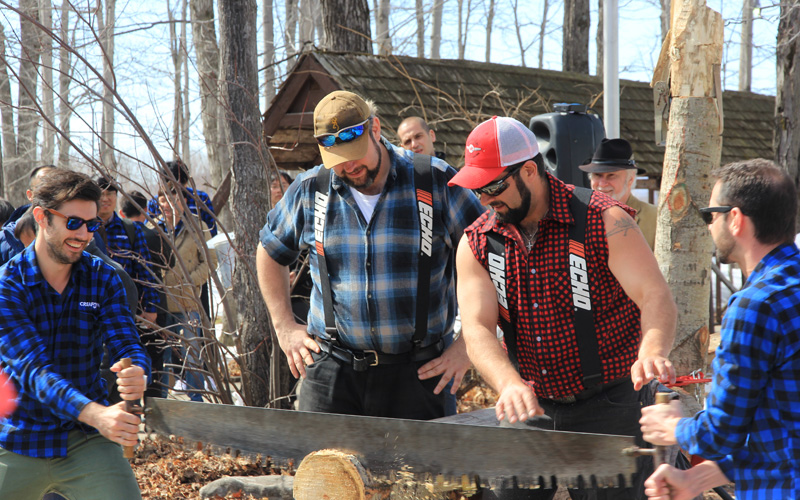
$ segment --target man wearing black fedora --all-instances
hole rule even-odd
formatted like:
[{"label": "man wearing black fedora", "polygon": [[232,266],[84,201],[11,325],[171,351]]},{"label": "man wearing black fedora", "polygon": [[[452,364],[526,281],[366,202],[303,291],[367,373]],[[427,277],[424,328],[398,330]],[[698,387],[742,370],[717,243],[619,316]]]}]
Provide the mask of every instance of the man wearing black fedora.
[{"label": "man wearing black fedora", "polygon": [[631,193],[635,185],[637,170],[630,143],[624,139],[615,139],[603,139],[588,164],[579,166],[580,169],[588,173],[592,189],[606,194],[617,201],[623,203],[636,210],[635,220],[645,237],[650,248],[654,250],[657,218],[657,211],[654,205],[641,201]]}]

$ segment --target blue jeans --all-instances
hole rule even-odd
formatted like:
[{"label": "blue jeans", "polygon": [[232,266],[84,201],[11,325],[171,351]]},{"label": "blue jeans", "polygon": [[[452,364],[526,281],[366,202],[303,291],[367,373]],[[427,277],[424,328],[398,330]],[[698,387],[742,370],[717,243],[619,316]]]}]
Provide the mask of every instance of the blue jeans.
[{"label": "blue jeans", "polygon": [[203,360],[199,357],[204,344],[198,339],[203,336],[197,334],[200,323],[200,314],[196,312],[189,312],[188,314],[178,313],[169,313],[167,319],[168,328],[174,333],[181,336],[186,341],[181,343],[180,351],[183,358],[182,368],[177,376],[185,382],[188,391],[187,395],[191,401],[203,402],[202,393],[189,390],[191,389],[204,390],[204,378],[201,372],[203,368]]}]

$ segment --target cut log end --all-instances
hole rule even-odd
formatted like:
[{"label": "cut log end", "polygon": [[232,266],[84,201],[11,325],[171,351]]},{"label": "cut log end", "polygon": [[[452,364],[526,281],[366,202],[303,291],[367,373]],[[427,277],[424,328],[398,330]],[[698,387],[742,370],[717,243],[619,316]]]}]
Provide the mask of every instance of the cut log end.
[{"label": "cut log end", "polygon": [[312,453],[305,457],[298,468],[294,479],[293,492],[295,500],[366,500],[366,487],[370,482],[366,471],[355,456],[338,450],[321,450]]}]

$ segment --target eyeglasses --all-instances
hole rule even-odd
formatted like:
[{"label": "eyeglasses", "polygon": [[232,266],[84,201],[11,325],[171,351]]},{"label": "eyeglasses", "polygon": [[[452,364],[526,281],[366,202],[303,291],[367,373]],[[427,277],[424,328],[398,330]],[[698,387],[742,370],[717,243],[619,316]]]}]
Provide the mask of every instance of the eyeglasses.
[{"label": "eyeglasses", "polygon": [[509,185],[506,181],[509,177],[521,169],[526,162],[522,162],[522,163],[512,166],[504,176],[497,180],[480,188],[472,189],[479,198],[483,194],[491,196],[497,196],[503,193],[509,186]]},{"label": "eyeglasses", "polygon": [[703,221],[707,226],[713,222],[713,213],[728,213],[735,207],[731,206],[716,206],[714,207],[710,207],[700,208],[699,211]]},{"label": "eyeglasses", "polygon": [[363,135],[366,129],[366,125],[370,120],[369,118],[358,124],[344,128],[334,133],[322,134],[314,136],[321,147],[331,147],[338,143],[348,143]]},{"label": "eyeglasses", "polygon": [[97,231],[103,223],[101,219],[97,218],[88,220],[75,216],[67,216],[53,209],[47,209],[47,211],[62,218],[66,219],[66,227],[68,230],[75,231],[79,229],[85,223],[87,231],[92,232],[92,233]]}]

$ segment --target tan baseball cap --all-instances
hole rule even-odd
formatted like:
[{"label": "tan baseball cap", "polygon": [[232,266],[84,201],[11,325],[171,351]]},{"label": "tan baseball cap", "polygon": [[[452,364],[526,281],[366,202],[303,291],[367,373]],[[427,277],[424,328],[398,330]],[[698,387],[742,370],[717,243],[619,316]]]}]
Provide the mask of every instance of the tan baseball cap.
[{"label": "tan baseball cap", "polygon": [[[347,91],[334,91],[323,98],[317,105],[314,111],[314,137],[326,134],[335,134],[343,129],[360,124],[370,118],[370,109],[368,105],[362,98],[355,94]],[[343,143],[337,141],[333,146],[327,147],[319,146],[322,161],[326,168],[331,168],[342,163],[363,158],[367,154],[369,129],[365,131],[362,135],[349,142]]]}]

